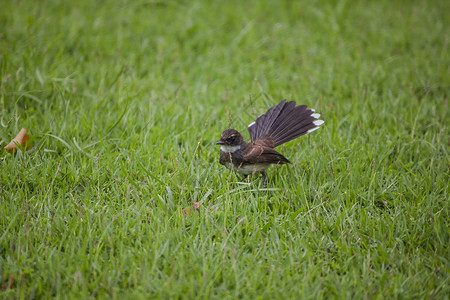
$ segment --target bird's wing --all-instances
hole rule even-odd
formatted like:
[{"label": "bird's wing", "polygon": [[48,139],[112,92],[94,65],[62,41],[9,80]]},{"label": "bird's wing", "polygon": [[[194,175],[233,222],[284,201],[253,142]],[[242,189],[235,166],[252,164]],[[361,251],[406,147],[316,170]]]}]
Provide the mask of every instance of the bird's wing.
[{"label": "bird's wing", "polygon": [[243,156],[245,162],[247,163],[254,164],[258,163],[265,164],[284,164],[291,162],[282,155],[275,150],[269,147],[258,145],[254,145],[250,151]]}]

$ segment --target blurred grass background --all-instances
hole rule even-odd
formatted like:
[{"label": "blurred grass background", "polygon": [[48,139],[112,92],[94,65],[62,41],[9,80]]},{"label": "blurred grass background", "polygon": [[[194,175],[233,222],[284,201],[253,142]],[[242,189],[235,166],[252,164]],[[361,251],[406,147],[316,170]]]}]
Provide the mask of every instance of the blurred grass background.
[{"label": "blurred grass background", "polygon": [[[34,146],[29,155],[0,153],[0,272],[1,296],[7,298],[151,297],[172,298],[447,298],[449,293],[448,196],[449,159],[448,155],[449,23],[449,2],[445,1],[76,1],[0,1],[0,146],[6,146],[23,126],[28,130]],[[218,164],[219,150],[214,146],[224,128],[233,127],[248,137],[245,127],[268,108],[285,98],[315,108],[326,122],[322,129],[277,149],[294,163],[269,171],[269,191],[260,191],[261,178],[254,178],[249,185],[236,183],[241,179]],[[181,211],[202,200],[200,212],[186,215]]]}]

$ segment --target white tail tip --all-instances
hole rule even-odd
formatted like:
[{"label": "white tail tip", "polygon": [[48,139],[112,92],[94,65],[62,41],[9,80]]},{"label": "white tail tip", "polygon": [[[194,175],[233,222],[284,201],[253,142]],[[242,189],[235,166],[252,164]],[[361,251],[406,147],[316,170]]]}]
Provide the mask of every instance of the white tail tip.
[{"label": "white tail tip", "polygon": [[317,126],[319,126],[323,124],[325,122],[322,120],[317,120],[313,121],[313,124]]},{"label": "white tail tip", "polygon": [[310,133],[320,128],[321,127],[315,127],[315,128],[308,130],[307,133]]}]

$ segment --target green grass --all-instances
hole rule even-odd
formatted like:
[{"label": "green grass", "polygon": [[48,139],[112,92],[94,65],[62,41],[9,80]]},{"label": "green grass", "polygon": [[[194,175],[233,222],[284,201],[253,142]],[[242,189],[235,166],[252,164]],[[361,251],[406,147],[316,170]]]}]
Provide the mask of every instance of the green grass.
[{"label": "green grass", "polygon": [[[0,15],[0,144],[2,148],[24,127],[28,130],[34,146],[29,155],[21,151],[14,155],[0,151],[0,286],[0,298],[209,298],[396,299],[449,299],[449,111],[449,1],[443,1],[110,1],[2,1]],[[316,108],[326,122],[321,130],[277,148],[293,164],[269,170],[269,190],[263,191],[260,176],[245,184],[218,163],[219,151],[215,144],[223,130],[230,126],[242,132],[248,140],[246,125],[284,98]],[[181,211],[202,200],[200,211],[185,215]]]}]

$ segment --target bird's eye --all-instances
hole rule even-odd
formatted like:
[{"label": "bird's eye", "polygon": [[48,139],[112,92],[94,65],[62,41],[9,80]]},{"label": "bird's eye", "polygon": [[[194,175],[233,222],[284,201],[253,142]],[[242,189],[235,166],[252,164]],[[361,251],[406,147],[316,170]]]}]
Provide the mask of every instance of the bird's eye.
[{"label": "bird's eye", "polygon": [[233,142],[237,139],[235,138],[237,137],[233,136],[229,138],[230,142]]}]

